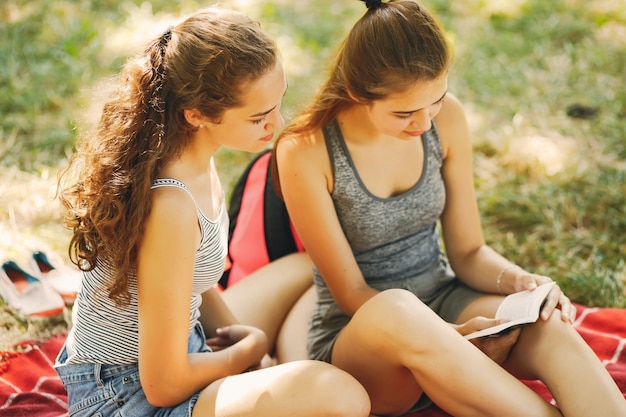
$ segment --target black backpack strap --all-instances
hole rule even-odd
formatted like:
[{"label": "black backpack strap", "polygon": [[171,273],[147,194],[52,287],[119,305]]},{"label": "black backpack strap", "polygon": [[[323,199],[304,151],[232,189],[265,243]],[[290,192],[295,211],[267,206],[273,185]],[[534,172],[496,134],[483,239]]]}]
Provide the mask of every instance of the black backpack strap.
[{"label": "black backpack strap", "polygon": [[289,216],[285,205],[283,201],[279,199],[274,189],[271,175],[272,155],[269,162],[266,176],[264,196],[264,220],[265,242],[270,262],[288,254],[298,251],[292,232]]}]

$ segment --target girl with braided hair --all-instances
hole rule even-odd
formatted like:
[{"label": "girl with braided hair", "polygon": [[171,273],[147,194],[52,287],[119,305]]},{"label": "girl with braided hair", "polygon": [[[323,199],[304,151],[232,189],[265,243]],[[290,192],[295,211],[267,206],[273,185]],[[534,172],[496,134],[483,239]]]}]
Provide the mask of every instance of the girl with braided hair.
[{"label": "girl with braided hair", "polygon": [[[368,416],[369,400],[361,385],[347,373],[322,362],[305,360],[270,366],[267,335],[260,329],[239,323],[214,287],[224,270],[228,229],[223,190],[212,158],[221,146],[252,152],[262,151],[284,123],[279,110],[287,83],[274,43],[257,23],[234,11],[212,8],[198,12],[152,41],[144,52],[129,60],[120,74],[118,88],[104,107],[96,131],[84,137],[71,161],[69,172],[61,178],[61,198],[67,210],[66,223],[73,231],[69,255],[84,272],[83,281],[73,309],[73,325],[55,366],[68,392],[69,416]],[[65,185],[65,178],[76,179]]]},{"label": "girl with braided hair", "polygon": [[[310,105],[282,131],[274,148],[273,187],[282,195],[297,233],[313,262],[317,300],[309,325],[308,351],[311,358],[327,361],[352,374],[367,388],[375,415],[395,416],[427,406],[431,401],[454,416],[626,416],[626,403],[615,382],[572,325],[575,308],[557,286],[550,291],[538,321],[500,336],[468,340],[462,336],[498,324],[493,315],[506,294],[533,289],[552,279],[525,271],[491,249],[484,241],[473,186],[471,141],[463,107],[448,90],[447,78],[452,63],[444,32],[431,14],[413,0],[364,0],[368,10],[344,39],[327,80]],[[541,379],[557,401],[558,408],[544,400],[518,379]],[[444,244],[440,245],[439,224]]]}]

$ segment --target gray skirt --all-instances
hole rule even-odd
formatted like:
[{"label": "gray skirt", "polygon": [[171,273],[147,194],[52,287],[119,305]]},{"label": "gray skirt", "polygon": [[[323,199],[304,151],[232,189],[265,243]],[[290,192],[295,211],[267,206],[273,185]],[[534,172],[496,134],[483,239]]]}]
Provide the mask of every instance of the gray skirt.
[{"label": "gray skirt", "polygon": [[[447,322],[454,323],[461,312],[468,304],[484,294],[469,287],[459,281],[450,268],[446,259],[442,257],[429,269],[413,277],[399,280],[370,283],[368,284],[379,291],[395,288],[409,290]],[[330,363],[334,342],[340,332],[350,321],[350,317],[344,314],[336,304],[328,288],[324,286],[316,285],[317,299],[309,324],[308,337],[308,352],[311,359],[322,360]]]}]

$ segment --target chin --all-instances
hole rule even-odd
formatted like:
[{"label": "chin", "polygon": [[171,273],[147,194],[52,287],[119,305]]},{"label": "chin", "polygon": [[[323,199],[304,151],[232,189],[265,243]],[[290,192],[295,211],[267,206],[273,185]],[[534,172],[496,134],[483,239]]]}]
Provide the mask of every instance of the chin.
[{"label": "chin", "polygon": [[246,149],[241,149],[243,150],[252,153],[258,153],[263,151],[271,147],[272,142],[259,142],[255,144]]}]

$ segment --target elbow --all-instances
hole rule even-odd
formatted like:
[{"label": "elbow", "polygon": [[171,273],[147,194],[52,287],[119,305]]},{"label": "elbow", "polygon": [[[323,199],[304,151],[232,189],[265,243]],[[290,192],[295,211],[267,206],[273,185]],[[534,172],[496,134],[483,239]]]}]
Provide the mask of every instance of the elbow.
[{"label": "elbow", "polygon": [[141,384],[148,402],[155,407],[172,407],[179,404],[188,398],[181,389],[184,385],[173,378],[163,375],[159,376],[155,375],[145,377],[141,376]]},{"label": "elbow", "polygon": [[161,408],[166,407],[172,407],[180,403],[184,400],[174,393],[172,387],[168,387],[150,386],[144,386],[144,391],[147,400],[152,406]]}]

